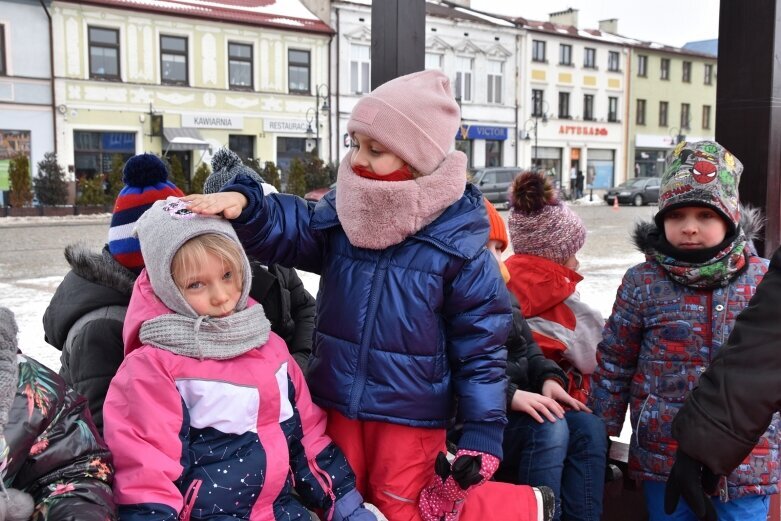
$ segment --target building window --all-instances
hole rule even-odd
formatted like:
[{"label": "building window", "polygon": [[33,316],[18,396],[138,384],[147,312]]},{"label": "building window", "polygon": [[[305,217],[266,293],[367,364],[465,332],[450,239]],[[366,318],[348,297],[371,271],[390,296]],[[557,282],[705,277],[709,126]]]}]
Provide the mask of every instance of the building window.
[{"label": "building window", "polygon": [[443,55],[436,53],[426,53],[425,58],[425,70],[443,70]]},{"label": "building window", "polygon": [[703,105],[702,116],[702,129],[711,129],[711,124],[710,122],[711,118],[711,105]]},{"label": "building window", "polygon": [[7,75],[6,56],[5,33],[5,26],[0,23],[0,75]]},{"label": "building window", "polygon": [[570,98],[570,94],[567,92],[559,92],[559,99],[558,116],[559,118],[568,119],[571,117],[569,112]]},{"label": "building window", "polygon": [[618,122],[618,97],[608,97],[608,122]]},{"label": "building window", "polygon": [[187,38],[183,37],[160,35],[161,84],[187,85],[188,81],[188,67]]},{"label": "building window", "polygon": [[704,84],[706,85],[710,85],[712,84],[713,74],[713,65],[711,64],[705,64],[704,67]]},{"label": "building window", "polygon": [[615,51],[609,51],[608,56],[608,70],[615,72],[620,72],[620,66],[619,59],[620,61],[620,56],[619,52]]},{"label": "building window", "polygon": [[228,47],[229,73],[229,88],[239,90],[253,90],[253,50],[250,44],[233,43],[229,42]]},{"label": "building window", "polygon": [[94,132],[74,131],[74,158],[75,174],[77,179],[86,178],[90,179],[97,176],[110,173],[112,169],[112,162],[115,155],[119,155],[124,162],[135,154],[135,133],[123,132]]},{"label": "building window", "polygon": [[351,92],[355,94],[363,94],[370,92],[370,68],[371,54],[369,45],[363,45],[351,44]]},{"label": "building window", "polygon": [[99,79],[108,79],[119,80],[119,31],[115,29],[110,29],[95,27],[88,27],[90,78]]},{"label": "building window", "polygon": [[596,69],[596,49],[592,48],[584,48],[584,68],[591,68]]},{"label": "building window", "polygon": [[255,158],[255,136],[251,135],[229,135],[229,149],[237,154],[245,163]]},{"label": "building window", "polygon": [[668,123],[668,102],[662,100],[659,105],[659,127],[667,127]]},{"label": "building window", "polygon": [[647,77],[647,71],[648,57],[645,55],[638,55],[638,66],[637,73],[638,77]]},{"label": "building window", "polygon": [[690,129],[690,103],[681,103],[681,112],[680,127],[683,129]]},{"label": "building window", "polygon": [[637,111],[636,116],[636,125],[645,125],[646,119],[646,100],[642,99],[637,99],[637,103],[636,108]]},{"label": "building window", "polygon": [[669,80],[670,60],[667,58],[662,58],[660,65],[660,79],[665,80]]},{"label": "building window", "polygon": [[488,76],[487,89],[488,89],[487,98],[488,103],[502,104],[503,72],[503,62],[492,60],[487,61]]},{"label": "building window", "polygon": [[584,97],[583,119],[587,121],[594,121],[594,95],[589,94],[585,94]]},{"label": "building window", "polygon": [[534,89],[532,91],[532,117],[543,117],[544,97],[544,90]]},{"label": "building window", "polygon": [[691,81],[691,69],[692,63],[689,61],[684,61],[682,64],[682,81],[686,83],[690,83]]},{"label": "building window", "polygon": [[301,50],[288,49],[288,90],[292,93],[310,93],[310,52]]},{"label": "building window", "polygon": [[472,101],[472,76],[473,60],[472,58],[456,57],[456,70],[455,93],[455,98],[464,102],[468,102]]},{"label": "building window", "polygon": [[502,166],[502,141],[496,140],[485,140],[485,167],[493,167]]},{"label": "building window", "polygon": [[546,42],[537,40],[533,40],[532,45],[532,61],[539,62],[546,62]]},{"label": "building window", "polygon": [[560,59],[559,63],[562,65],[572,65],[572,46],[567,44],[560,44]]}]

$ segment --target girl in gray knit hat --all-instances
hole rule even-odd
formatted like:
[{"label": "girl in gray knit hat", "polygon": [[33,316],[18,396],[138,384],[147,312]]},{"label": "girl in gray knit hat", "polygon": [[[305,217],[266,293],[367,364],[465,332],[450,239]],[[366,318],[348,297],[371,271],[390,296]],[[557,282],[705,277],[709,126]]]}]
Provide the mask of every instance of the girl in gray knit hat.
[{"label": "girl in gray knit hat", "polygon": [[363,501],[355,486],[355,476],[340,451],[325,434],[325,413],[312,403],[302,372],[279,336],[272,332],[262,306],[249,299],[250,265],[230,224],[225,219],[195,215],[180,199],[171,197],[157,202],[138,220],[136,229],[146,267],[136,281],[124,324],[125,359],[109,389],[104,407],[105,437],[116,459],[115,497],[122,519],[189,519],[213,512],[245,519],[309,518],[305,505],[336,521],[373,521],[376,517],[363,506]]}]

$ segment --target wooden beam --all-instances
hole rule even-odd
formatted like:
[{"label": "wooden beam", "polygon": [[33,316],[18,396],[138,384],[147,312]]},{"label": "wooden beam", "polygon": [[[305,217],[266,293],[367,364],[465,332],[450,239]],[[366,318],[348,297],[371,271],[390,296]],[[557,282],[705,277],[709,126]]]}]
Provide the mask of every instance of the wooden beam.
[{"label": "wooden beam", "polygon": [[716,140],[740,159],[745,168],[739,188],[741,201],[763,209],[767,218],[764,238],[756,243],[760,253],[768,258],[781,243],[781,62],[777,61],[781,53],[781,0],[720,0],[716,126]]},{"label": "wooden beam", "polygon": [[372,90],[385,82],[403,75],[423,70],[425,65],[425,0],[374,0],[372,5],[371,40],[371,84]]}]

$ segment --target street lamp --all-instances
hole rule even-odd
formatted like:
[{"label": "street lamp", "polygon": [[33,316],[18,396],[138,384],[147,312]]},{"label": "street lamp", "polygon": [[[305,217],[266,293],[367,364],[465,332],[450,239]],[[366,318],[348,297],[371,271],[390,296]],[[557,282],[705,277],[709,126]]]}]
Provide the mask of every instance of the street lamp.
[{"label": "street lamp", "polygon": [[[319,116],[321,111],[325,115],[329,114],[330,107],[328,102],[329,94],[329,87],[325,84],[320,84],[315,87],[316,104],[314,108],[309,108],[306,113],[307,125],[308,123],[306,132],[308,136],[312,136],[312,121],[314,118],[315,129],[314,133],[316,141],[316,148],[319,157],[320,155],[319,130]],[[329,139],[328,150],[330,150],[330,134]],[[323,101],[321,107],[320,103],[321,98]]]},{"label": "street lamp", "polygon": [[544,125],[548,122],[547,112],[548,108],[548,104],[543,100],[534,100],[533,112],[532,117],[527,120],[524,125],[525,136],[524,139],[528,141],[531,140],[530,133],[534,134],[533,154],[532,163],[532,167],[536,167],[537,162],[538,140],[538,124],[540,119]]}]

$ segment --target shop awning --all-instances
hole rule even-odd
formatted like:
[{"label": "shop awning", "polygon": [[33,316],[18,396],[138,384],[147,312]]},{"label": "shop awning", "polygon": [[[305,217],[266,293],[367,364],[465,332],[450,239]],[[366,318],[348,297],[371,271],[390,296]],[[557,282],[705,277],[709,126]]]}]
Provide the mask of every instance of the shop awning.
[{"label": "shop awning", "polygon": [[209,143],[204,140],[198,130],[194,128],[173,128],[167,127],[163,129],[165,151],[199,150],[210,149]]}]

